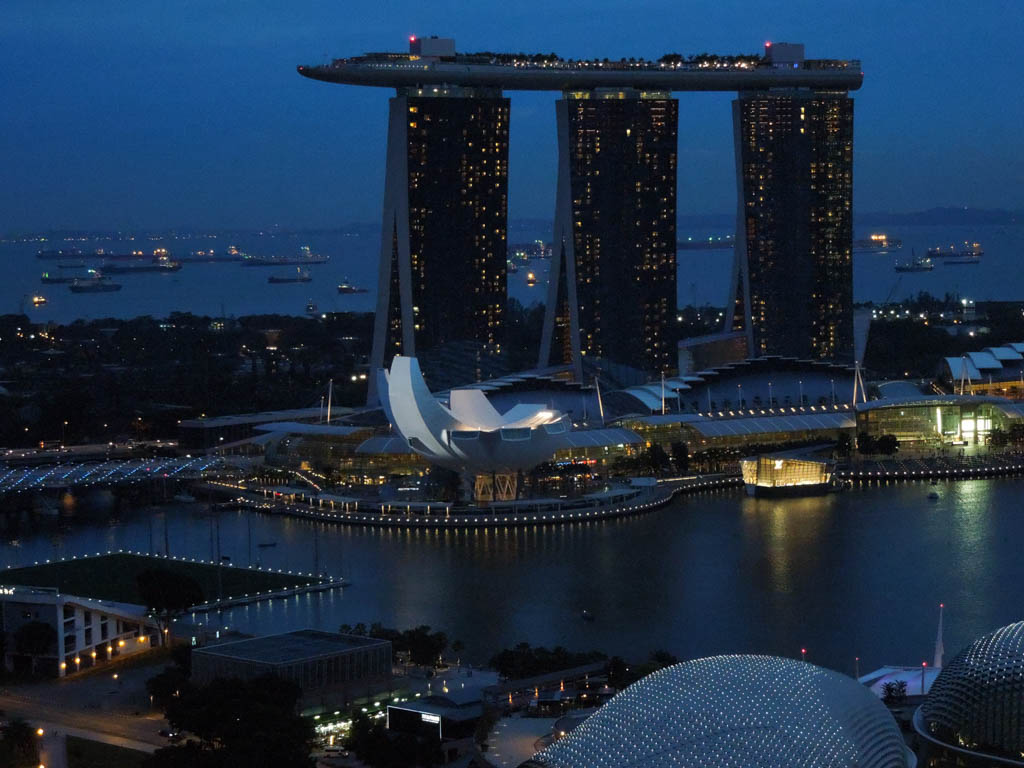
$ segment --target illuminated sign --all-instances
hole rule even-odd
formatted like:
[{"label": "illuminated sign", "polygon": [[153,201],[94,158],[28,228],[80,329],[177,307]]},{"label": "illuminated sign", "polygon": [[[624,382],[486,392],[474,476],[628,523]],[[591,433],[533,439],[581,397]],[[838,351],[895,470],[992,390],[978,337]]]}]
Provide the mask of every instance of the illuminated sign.
[{"label": "illuminated sign", "polygon": [[421,713],[421,718],[423,722],[435,724],[440,724],[441,720],[440,716],[432,714],[425,713]]},{"label": "illuminated sign", "polygon": [[15,594],[15,588],[11,587],[0,587],[0,596],[9,596]]}]

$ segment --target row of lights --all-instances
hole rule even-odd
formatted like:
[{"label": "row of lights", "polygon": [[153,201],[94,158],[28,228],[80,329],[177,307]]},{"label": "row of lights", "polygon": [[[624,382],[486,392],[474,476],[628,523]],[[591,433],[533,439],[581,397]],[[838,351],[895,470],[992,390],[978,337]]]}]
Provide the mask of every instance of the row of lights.
[{"label": "row of lights", "polygon": [[[596,511],[565,513],[558,515],[524,516],[468,517],[449,518],[388,520],[381,515],[355,515],[348,513],[331,513],[319,512],[296,506],[284,507],[287,514],[323,520],[393,527],[453,527],[497,523],[509,523],[516,525],[533,523],[558,522],[587,519],[603,519],[647,511],[669,502],[676,494],[706,489],[732,486],[742,483],[741,477],[734,477],[699,482],[674,488],[668,496],[648,503],[624,507],[615,507],[603,512]],[[258,508],[273,509],[273,505],[258,505]]]}]

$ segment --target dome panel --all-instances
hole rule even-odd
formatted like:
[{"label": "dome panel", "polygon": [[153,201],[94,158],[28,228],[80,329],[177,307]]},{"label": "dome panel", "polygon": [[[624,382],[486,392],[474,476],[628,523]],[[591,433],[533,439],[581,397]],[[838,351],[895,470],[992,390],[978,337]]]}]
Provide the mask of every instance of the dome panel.
[{"label": "dome panel", "polygon": [[853,679],[804,662],[769,656],[733,655],[694,660],[662,669],[625,689],[569,735],[536,755],[528,764],[545,768],[669,768],[813,768],[906,768],[905,746],[893,717],[875,696]]},{"label": "dome panel", "polygon": [[1024,753],[1024,622],[1017,622],[981,637],[956,656],[942,671],[933,684],[921,711],[929,732],[941,741],[979,751],[1018,756]]}]

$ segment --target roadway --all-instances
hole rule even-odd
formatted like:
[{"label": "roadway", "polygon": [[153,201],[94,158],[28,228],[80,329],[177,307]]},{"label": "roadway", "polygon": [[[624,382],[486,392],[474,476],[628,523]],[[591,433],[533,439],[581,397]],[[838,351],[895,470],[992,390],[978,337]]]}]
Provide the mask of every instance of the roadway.
[{"label": "roadway", "polygon": [[0,708],[8,719],[21,718],[51,734],[55,731],[133,749],[150,752],[169,743],[158,731],[168,726],[160,711],[150,711],[144,682],[163,668],[166,662],[162,660],[158,663],[141,667],[119,670],[117,681],[106,674],[92,674],[70,679],[11,685],[0,688]]}]

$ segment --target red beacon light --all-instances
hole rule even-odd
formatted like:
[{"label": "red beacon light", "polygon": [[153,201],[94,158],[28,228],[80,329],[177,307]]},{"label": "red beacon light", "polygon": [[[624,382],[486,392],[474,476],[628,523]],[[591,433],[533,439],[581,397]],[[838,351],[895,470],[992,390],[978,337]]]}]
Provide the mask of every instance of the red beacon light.
[{"label": "red beacon light", "polygon": [[416,36],[414,35],[410,35],[409,38],[409,42],[413,42],[416,40]]}]

